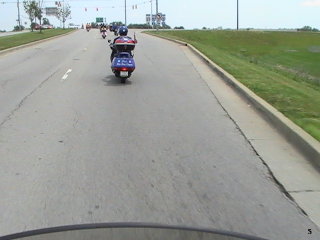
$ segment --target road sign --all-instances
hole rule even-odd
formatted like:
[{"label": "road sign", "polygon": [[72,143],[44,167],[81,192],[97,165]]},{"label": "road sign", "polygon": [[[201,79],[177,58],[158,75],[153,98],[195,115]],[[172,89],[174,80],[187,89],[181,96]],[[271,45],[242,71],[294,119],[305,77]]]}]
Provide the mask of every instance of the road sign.
[{"label": "road sign", "polygon": [[160,24],[161,23],[162,15],[161,13],[158,13],[156,17],[157,17],[157,23]]},{"label": "road sign", "polygon": [[156,15],[154,13],[152,16],[152,20],[154,23],[156,19]]},{"label": "road sign", "polygon": [[56,7],[46,7],[45,10],[46,15],[49,16],[57,16],[58,10],[58,8]]},{"label": "road sign", "polygon": [[151,19],[152,24],[153,25],[157,24],[155,23],[160,24],[166,21],[166,14],[159,13],[157,14],[152,14],[152,18],[151,18],[151,14],[146,14],[146,22],[149,23]]},{"label": "road sign", "polygon": [[103,23],[104,22],[102,17],[97,17],[96,19],[96,23]]},{"label": "road sign", "polygon": [[150,15],[151,14],[146,14],[146,22],[149,23],[151,18]]}]

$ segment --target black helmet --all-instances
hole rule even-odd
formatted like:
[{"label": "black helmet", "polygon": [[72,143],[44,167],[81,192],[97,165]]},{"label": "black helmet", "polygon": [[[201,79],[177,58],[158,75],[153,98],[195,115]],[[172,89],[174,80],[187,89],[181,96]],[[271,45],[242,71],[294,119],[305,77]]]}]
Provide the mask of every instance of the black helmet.
[{"label": "black helmet", "polygon": [[119,35],[122,36],[126,36],[128,33],[128,28],[125,26],[121,26],[118,31]]}]

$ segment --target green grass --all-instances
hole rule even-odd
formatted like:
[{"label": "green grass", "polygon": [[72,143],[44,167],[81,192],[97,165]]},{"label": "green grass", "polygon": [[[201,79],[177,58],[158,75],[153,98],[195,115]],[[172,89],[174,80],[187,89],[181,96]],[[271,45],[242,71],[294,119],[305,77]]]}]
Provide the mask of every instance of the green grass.
[{"label": "green grass", "polygon": [[168,31],[150,32],[153,34],[170,37],[190,43],[223,68],[258,95],[264,99],[320,142],[320,33],[292,32],[260,32],[238,31],[192,31]]},{"label": "green grass", "polygon": [[0,37],[0,51],[6,49],[18,46],[32,42],[52,37],[54,36],[63,34],[74,30],[72,29],[51,29],[49,30],[42,30],[42,34],[38,31],[26,33],[23,33],[15,35],[6,36]]}]

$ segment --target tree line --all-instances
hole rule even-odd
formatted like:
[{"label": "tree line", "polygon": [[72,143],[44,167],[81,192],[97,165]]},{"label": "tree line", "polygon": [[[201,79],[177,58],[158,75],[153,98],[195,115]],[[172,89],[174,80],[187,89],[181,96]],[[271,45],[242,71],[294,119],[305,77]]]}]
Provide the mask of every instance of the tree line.
[{"label": "tree line", "polygon": [[[31,23],[30,26],[32,32],[35,28],[36,24],[35,20],[36,21],[38,18],[40,27],[40,33],[42,30],[41,26],[42,24],[42,20],[44,25],[45,24],[49,25],[50,23],[48,19],[47,18],[43,18],[42,4],[43,0],[42,1],[30,0],[24,0],[23,3],[24,10],[28,16],[29,19]],[[67,4],[63,6],[59,5],[57,7],[56,17],[63,23],[63,28],[65,28],[65,23],[71,13],[71,10],[70,5]],[[23,30],[24,26],[16,26],[15,25],[14,30]]]}]

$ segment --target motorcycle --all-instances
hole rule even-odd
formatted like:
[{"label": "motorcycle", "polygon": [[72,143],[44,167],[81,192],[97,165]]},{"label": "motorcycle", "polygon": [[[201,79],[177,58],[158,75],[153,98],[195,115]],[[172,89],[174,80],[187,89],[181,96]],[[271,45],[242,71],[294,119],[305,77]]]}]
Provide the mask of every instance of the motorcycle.
[{"label": "motorcycle", "polygon": [[[110,44],[110,48],[113,50],[113,54],[112,54],[110,59],[111,61],[111,68],[116,77],[120,78],[121,79],[121,83],[125,83],[135,69],[135,62],[134,60],[132,51],[134,50],[135,46],[135,41],[128,37],[124,36],[125,37],[119,37],[115,42]],[[109,44],[112,40],[108,40]]]},{"label": "motorcycle", "polygon": [[106,32],[106,30],[102,30],[101,32],[103,40],[104,39],[105,39],[107,35]]}]

